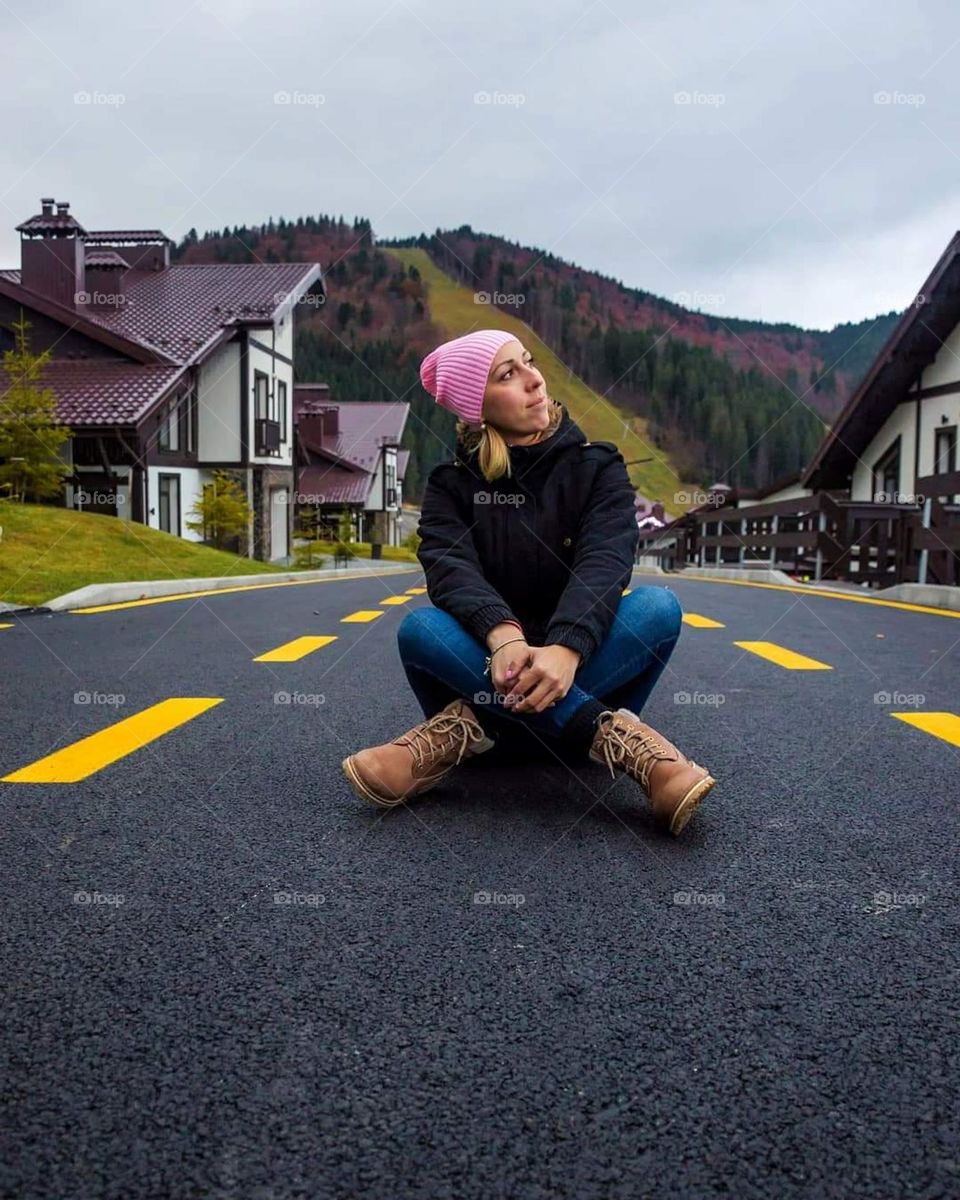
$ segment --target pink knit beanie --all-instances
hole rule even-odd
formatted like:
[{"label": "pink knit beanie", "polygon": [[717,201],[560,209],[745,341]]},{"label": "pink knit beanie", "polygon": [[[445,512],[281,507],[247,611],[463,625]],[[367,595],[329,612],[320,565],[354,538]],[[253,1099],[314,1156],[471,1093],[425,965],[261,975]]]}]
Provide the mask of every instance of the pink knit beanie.
[{"label": "pink knit beanie", "polygon": [[437,403],[455,414],[472,426],[479,426],[482,421],[482,404],[492,362],[499,348],[509,341],[518,340],[515,334],[500,330],[490,329],[476,331],[441,344],[425,357],[420,366],[420,378],[425,389],[435,398]]}]

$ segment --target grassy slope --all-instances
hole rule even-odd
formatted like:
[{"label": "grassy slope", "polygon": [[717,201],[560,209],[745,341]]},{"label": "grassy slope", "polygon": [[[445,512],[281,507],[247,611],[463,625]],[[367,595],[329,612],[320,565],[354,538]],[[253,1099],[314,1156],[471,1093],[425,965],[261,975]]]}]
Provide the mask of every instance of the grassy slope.
[{"label": "grassy slope", "polygon": [[53,598],[91,583],[266,574],[282,569],[203,546],[113,516],[81,513],[68,509],[0,501],[0,602],[25,606],[40,605]]},{"label": "grassy slope", "polygon": [[678,516],[689,506],[675,503],[676,492],[695,490],[692,485],[683,486],[669,461],[647,439],[646,420],[622,411],[613,403],[594,391],[573,374],[524,322],[490,305],[476,305],[471,289],[456,283],[437,267],[423,249],[383,247],[384,252],[400,260],[406,266],[415,265],[428,287],[430,316],[434,323],[454,337],[479,328],[495,328],[513,332],[536,357],[547,384],[549,394],[562,403],[591,440],[606,440],[618,445],[625,460],[654,457],[654,461],[627,467],[635,487],[651,500],[660,499],[668,512]]}]

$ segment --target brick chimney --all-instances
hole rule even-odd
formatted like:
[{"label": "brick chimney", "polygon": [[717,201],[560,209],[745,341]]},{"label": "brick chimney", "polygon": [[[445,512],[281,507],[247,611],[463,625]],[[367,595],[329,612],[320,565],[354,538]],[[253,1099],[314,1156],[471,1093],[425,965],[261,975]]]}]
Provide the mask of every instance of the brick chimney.
[{"label": "brick chimney", "polygon": [[125,258],[115,250],[92,248],[87,248],[85,260],[85,281],[84,303],[100,311],[120,308],[125,302],[124,282],[129,265]]},{"label": "brick chimney", "polygon": [[72,309],[76,307],[79,295],[85,291],[84,237],[86,232],[69,212],[69,202],[57,202],[52,198],[41,198],[41,212],[15,228],[21,233],[21,286]]}]

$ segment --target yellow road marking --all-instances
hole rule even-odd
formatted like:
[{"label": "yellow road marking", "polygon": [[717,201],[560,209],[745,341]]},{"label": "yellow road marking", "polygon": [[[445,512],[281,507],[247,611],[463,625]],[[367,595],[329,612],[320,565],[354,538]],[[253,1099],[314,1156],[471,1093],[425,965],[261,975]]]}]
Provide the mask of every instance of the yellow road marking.
[{"label": "yellow road marking", "polygon": [[222,702],[222,698],[189,698],[168,699],[48,755],[2,778],[1,782],[32,783],[72,783],[82,780],[123,757],[144,746]]},{"label": "yellow road marking", "polygon": [[629,595],[632,589],[628,588],[624,588],[622,591],[622,595]]},{"label": "yellow road marking", "polygon": [[14,623],[0,623],[0,629],[10,628],[14,627]]},{"label": "yellow road marking", "polygon": [[426,587],[412,587],[407,590],[407,594],[414,595],[419,595],[424,594],[428,591]]},{"label": "yellow road marking", "polygon": [[831,666],[773,643],[764,641],[737,641],[733,644],[789,670],[832,670]]},{"label": "yellow road marking", "polygon": [[[71,613],[85,615],[120,610],[188,599],[214,597],[226,594],[276,588],[335,583],[345,579],[378,578],[369,572],[346,572],[338,575],[321,579],[289,580],[270,583],[243,585],[200,591],[179,593],[161,596],[86,607],[69,610]],[[410,571],[418,571],[422,568],[411,565]],[[397,571],[390,574],[406,573],[403,571]]]},{"label": "yellow road marking", "polygon": [[[748,587],[813,595],[825,598],[898,609],[907,611],[960,619],[960,611],[899,601],[846,594],[842,592],[800,584],[796,585],[775,584],[735,579],[724,579],[700,576],[683,571],[675,577],[681,580],[693,580],[705,583]],[[635,574],[645,574],[638,570]]]},{"label": "yellow road marking", "polygon": [[345,623],[354,622],[359,623],[372,621],[380,616],[384,615],[382,610],[359,610],[341,619],[341,622]]},{"label": "yellow road marking", "polygon": [[725,628],[726,626],[722,623],[713,619],[694,613],[690,613],[684,612],[682,618],[682,622],[692,627],[699,628]]},{"label": "yellow road marking", "polygon": [[390,606],[400,605],[408,602],[414,597],[407,595],[397,595],[386,598],[380,602],[383,605],[392,605]]},{"label": "yellow road marking", "polygon": [[323,636],[303,636],[292,640],[274,649],[254,658],[254,662],[292,662],[297,661],[309,654],[337,640],[335,636],[325,635]]},{"label": "yellow road marking", "polygon": [[952,745],[960,747],[960,716],[949,712],[892,712],[890,715],[925,732],[941,739]]}]

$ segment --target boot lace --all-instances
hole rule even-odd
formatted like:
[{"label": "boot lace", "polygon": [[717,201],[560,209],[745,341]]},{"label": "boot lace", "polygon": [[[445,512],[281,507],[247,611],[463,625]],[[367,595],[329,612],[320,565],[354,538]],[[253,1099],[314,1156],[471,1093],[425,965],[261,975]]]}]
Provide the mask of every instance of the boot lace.
[{"label": "boot lace", "polygon": [[637,727],[630,727],[608,718],[602,741],[602,753],[607,764],[610,768],[612,778],[616,777],[615,767],[632,772],[638,770],[641,787],[649,794],[649,775],[657,761],[671,761],[674,757],[653,734],[649,734]]},{"label": "boot lace", "polygon": [[441,760],[447,759],[453,750],[457,750],[453,765],[459,764],[470,745],[483,741],[486,735],[477,722],[464,715],[449,713],[439,713],[411,731],[408,742],[418,769]]}]

